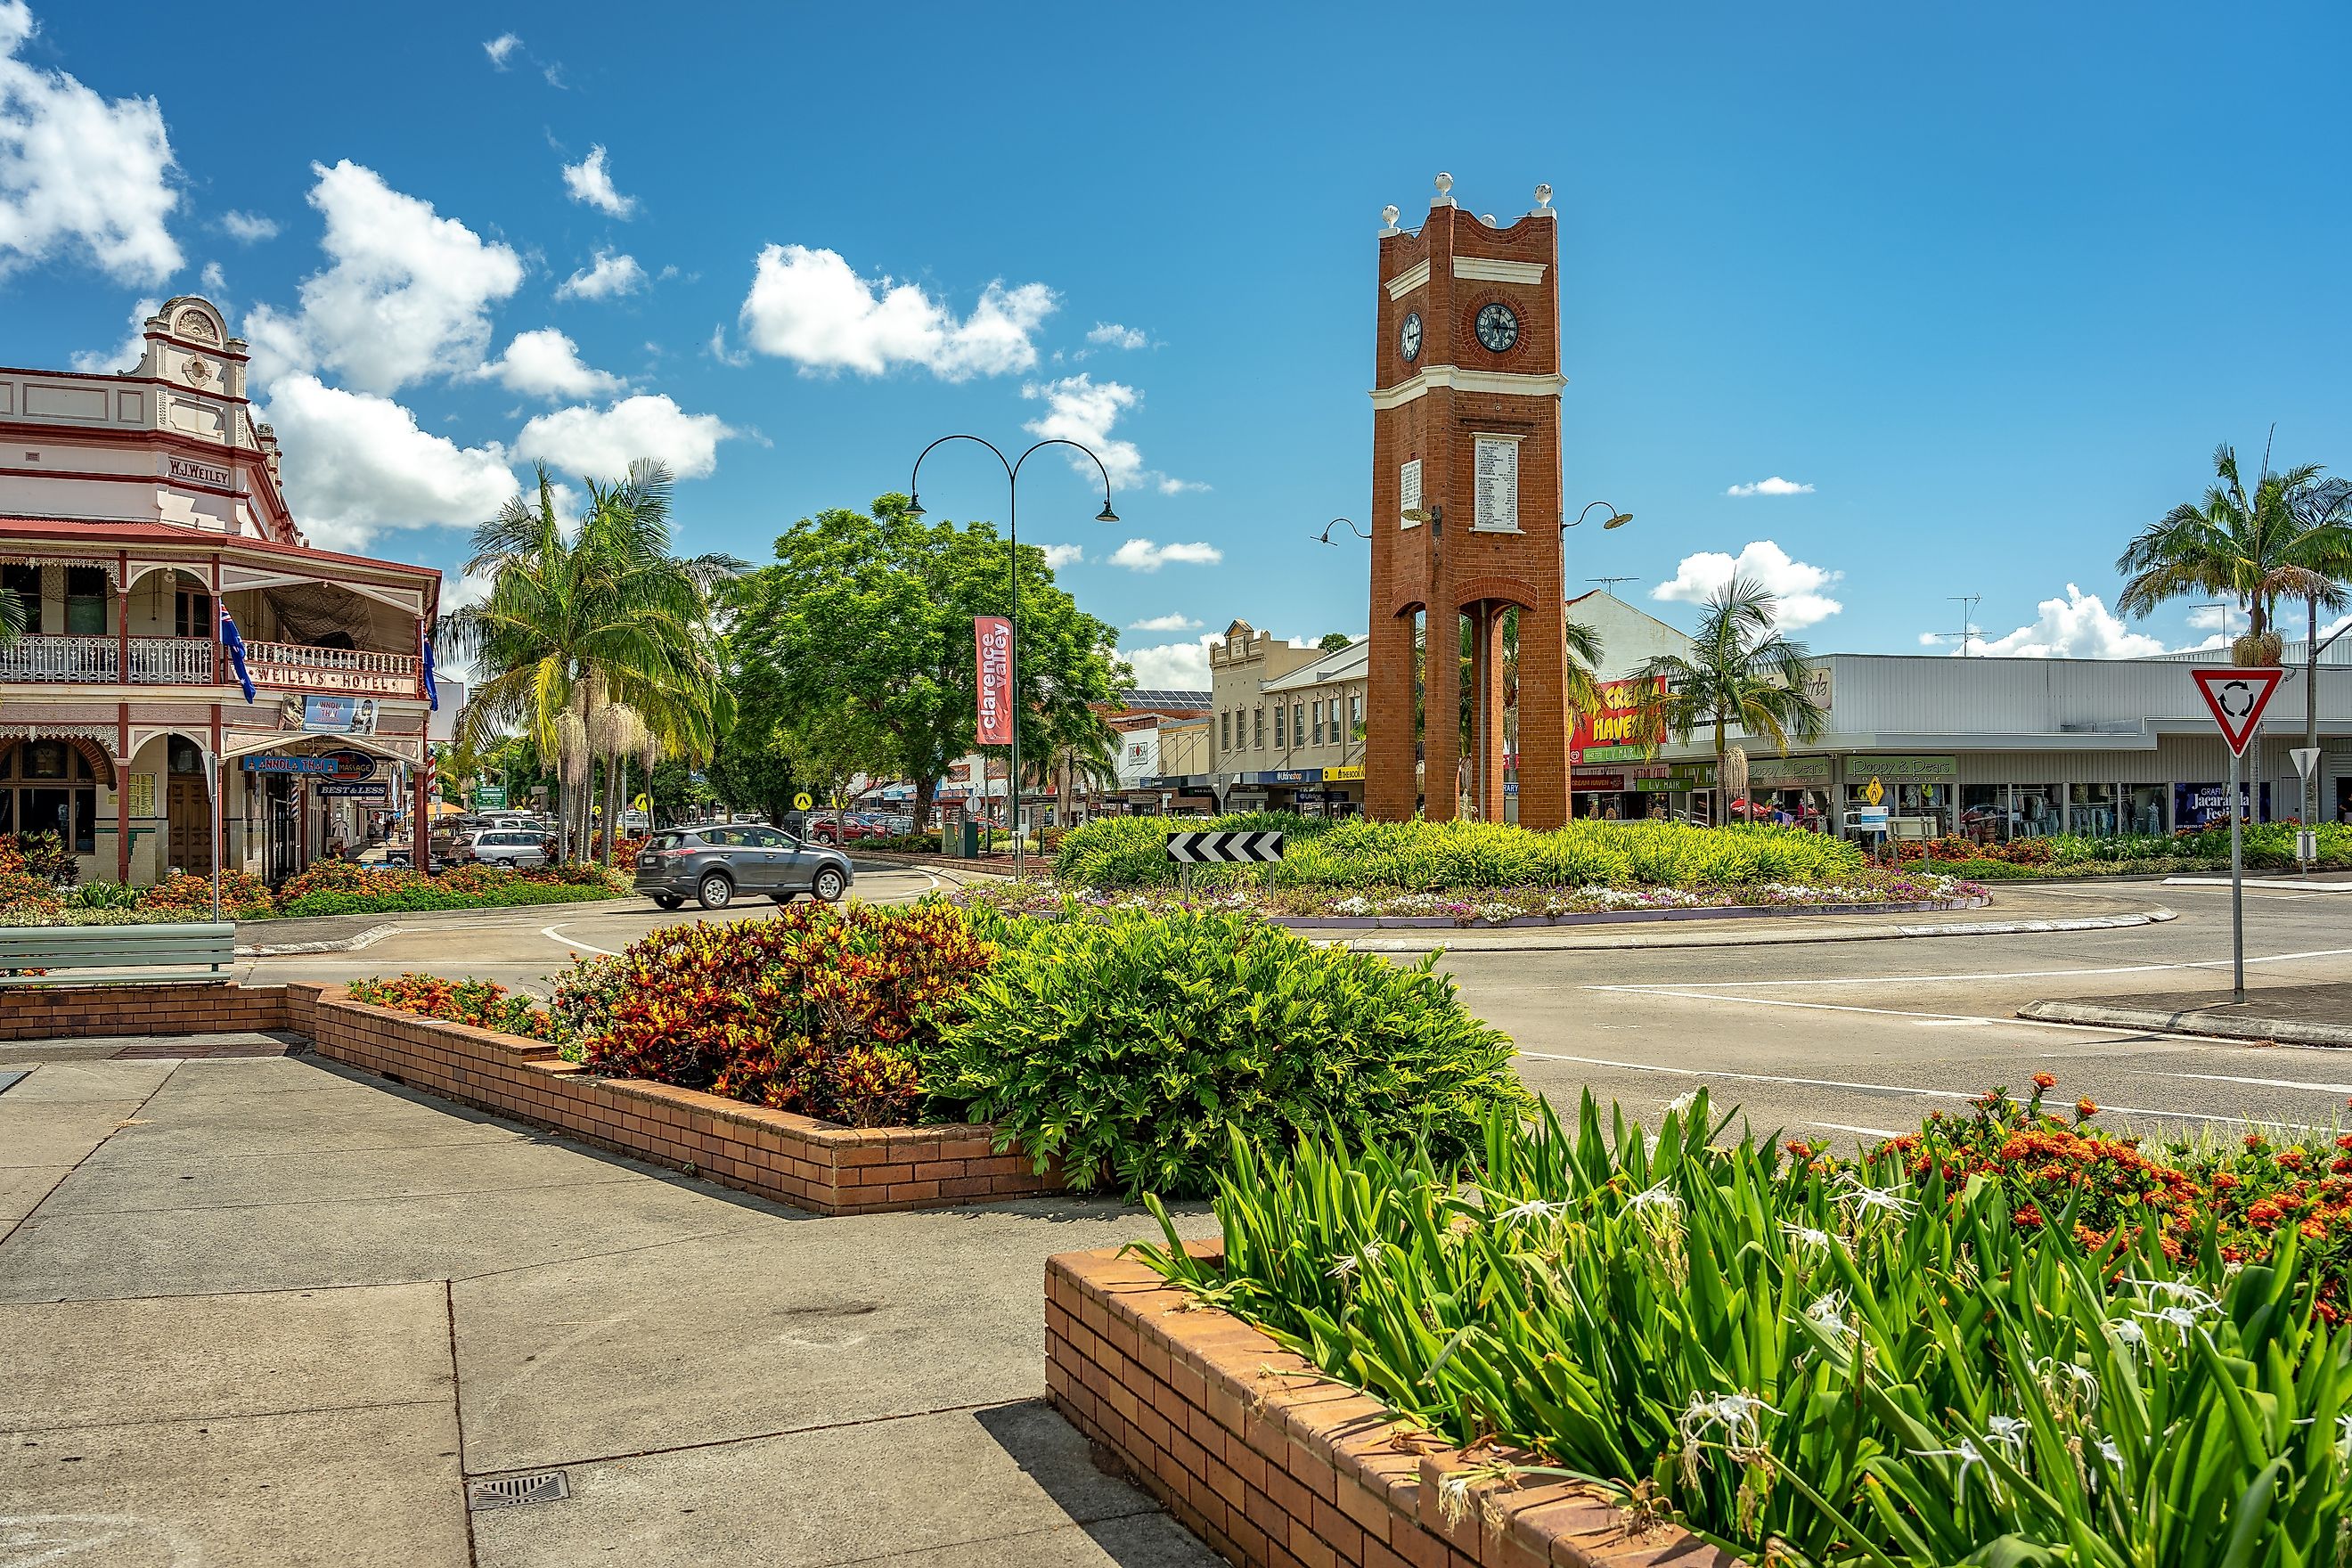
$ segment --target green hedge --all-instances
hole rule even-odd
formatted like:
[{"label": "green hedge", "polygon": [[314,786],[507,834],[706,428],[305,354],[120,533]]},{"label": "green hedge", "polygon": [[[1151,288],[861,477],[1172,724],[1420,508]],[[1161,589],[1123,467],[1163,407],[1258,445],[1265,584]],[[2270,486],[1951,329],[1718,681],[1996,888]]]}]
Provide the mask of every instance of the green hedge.
[{"label": "green hedge", "polygon": [[[1219,817],[1217,829],[1278,828],[1286,834],[1286,858],[1277,865],[1248,868],[1197,868],[1196,882],[1213,887],[1248,878],[1268,887],[1402,887],[1412,889],[1553,886],[1730,886],[1778,882],[1833,882],[1861,868],[1861,849],[1843,840],[1795,828],[1742,825],[1713,829],[1670,822],[1577,821],[1554,832],[1539,833],[1503,824],[1327,820],[1267,812]],[[1158,817],[1118,817],[1086,824],[1066,836],[1055,861],[1056,873],[1066,885],[1099,889],[1171,886],[1179,879],[1165,855],[1166,834],[1183,826]]]},{"label": "green hedge", "polygon": [[325,890],[306,894],[284,905],[278,912],[286,917],[481,909],[606,900],[629,895],[605,886],[519,882],[491,890],[468,895],[433,886],[389,888],[380,892]]},{"label": "green hedge", "polygon": [[1353,1138],[1418,1141],[1438,1159],[1460,1159],[1476,1144],[1487,1116],[1529,1103],[1513,1073],[1510,1039],[1469,1013],[1431,957],[1410,966],[1308,942],[1290,931],[1233,914],[1084,915],[1074,909],[1059,921],[967,913],[973,929],[1002,954],[961,998],[922,1076],[933,1100],[995,1123],[1001,1141],[1034,1155],[1040,1171],[1058,1156],[1074,1189],[1112,1184],[1131,1195],[1205,1194],[1237,1136],[1255,1146],[1287,1148],[1306,1135],[1343,1130]]}]

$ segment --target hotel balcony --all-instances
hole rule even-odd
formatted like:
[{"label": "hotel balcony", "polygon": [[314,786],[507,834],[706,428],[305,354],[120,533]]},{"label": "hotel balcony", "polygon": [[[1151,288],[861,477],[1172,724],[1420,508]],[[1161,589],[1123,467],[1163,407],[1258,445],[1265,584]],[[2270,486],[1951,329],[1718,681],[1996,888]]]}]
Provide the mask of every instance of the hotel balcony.
[{"label": "hotel balcony", "polygon": [[[0,684],[205,686],[235,684],[235,674],[224,653],[215,666],[216,644],[204,637],[86,635],[28,635],[0,648]],[[422,696],[417,656],[270,641],[248,641],[246,646],[247,671],[258,689],[405,698]]]}]

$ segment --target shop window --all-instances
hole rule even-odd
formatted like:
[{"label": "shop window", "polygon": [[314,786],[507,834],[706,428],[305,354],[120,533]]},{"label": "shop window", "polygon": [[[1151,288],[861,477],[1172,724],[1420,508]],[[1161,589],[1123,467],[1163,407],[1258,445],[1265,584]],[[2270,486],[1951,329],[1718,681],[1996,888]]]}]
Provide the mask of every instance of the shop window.
[{"label": "shop window", "polygon": [[2076,784],[2068,786],[2067,830],[2072,833],[2090,837],[2112,837],[2117,830],[2117,789],[2114,784]]},{"label": "shop window", "polygon": [[1275,721],[1274,742],[1276,749],[1280,750],[1285,748],[1286,706],[1277,704],[1275,709]]},{"label": "shop window", "polygon": [[107,576],[101,568],[74,566],[66,570],[65,631],[71,636],[103,636],[109,631],[107,605],[110,596]]},{"label": "shop window", "polygon": [[1902,781],[1896,786],[1894,816],[1914,819],[1924,824],[1923,831],[1929,837],[1943,837],[1953,831],[1952,805],[1953,785]]},{"label": "shop window", "polygon": [[2062,786],[2018,784],[2011,786],[2012,818],[2017,835],[2023,837],[2047,837],[2063,831]]},{"label": "shop window", "polygon": [[0,592],[14,595],[22,612],[21,629],[27,635],[37,635],[43,632],[41,568],[36,565],[16,564],[0,567]]},{"label": "shop window", "polygon": [[1997,843],[2016,836],[2012,815],[2008,799],[2008,786],[2000,784],[1968,784],[1960,786],[1959,834],[1978,843]]},{"label": "shop window", "polygon": [[78,855],[95,854],[97,785],[89,763],[74,748],[57,741],[33,740],[0,752],[0,833],[58,832]]},{"label": "shop window", "polygon": [[2132,784],[2125,788],[2125,829],[2135,834],[2161,835],[2167,831],[2165,804],[2168,788],[2165,784]]},{"label": "shop window", "polygon": [[1303,745],[1305,739],[1305,709],[1303,704],[1294,703],[1291,707],[1291,727],[1294,745]]}]

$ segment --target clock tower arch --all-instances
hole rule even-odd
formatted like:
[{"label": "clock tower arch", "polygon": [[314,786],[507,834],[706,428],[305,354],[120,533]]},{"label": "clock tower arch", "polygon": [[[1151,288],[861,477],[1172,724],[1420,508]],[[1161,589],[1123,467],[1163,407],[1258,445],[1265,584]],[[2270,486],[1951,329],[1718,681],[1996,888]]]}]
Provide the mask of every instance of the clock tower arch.
[{"label": "clock tower arch", "polygon": [[[1450,820],[1465,810],[1496,822],[1505,816],[1503,617],[1517,610],[1518,818],[1528,828],[1559,827],[1569,816],[1560,395],[1557,226],[1549,186],[1538,186],[1536,208],[1507,226],[1467,214],[1451,198],[1451,175],[1440,174],[1427,220],[1417,233],[1398,227],[1396,207],[1386,208],[1378,255],[1365,812],[1373,818]],[[1416,704],[1415,620],[1426,622],[1426,685]],[[1466,694],[1457,650],[1465,628],[1471,653]]]}]

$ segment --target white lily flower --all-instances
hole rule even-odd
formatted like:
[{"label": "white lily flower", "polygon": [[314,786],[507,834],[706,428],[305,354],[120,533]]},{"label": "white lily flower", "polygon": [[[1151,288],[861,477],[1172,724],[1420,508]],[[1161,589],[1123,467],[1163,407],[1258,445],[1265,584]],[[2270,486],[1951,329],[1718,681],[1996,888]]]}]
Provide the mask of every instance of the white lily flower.
[{"label": "white lily flower", "polygon": [[1548,1220],[1566,1212],[1572,1206],[1569,1200],[1545,1200],[1539,1198],[1528,1200],[1503,1211],[1495,1216],[1497,1222],[1537,1221]]},{"label": "white lily flower", "polygon": [[[1912,1450],[1913,1457],[1922,1458],[1939,1457],[1958,1458],[1961,1462],[1961,1471],[1957,1491],[1958,1503],[1964,1507],[1969,1469],[1985,1464],[1984,1455],[1970,1439],[1962,1438],[1954,1448],[1939,1450]],[[1998,1478],[1988,1474],[1988,1481],[1997,1497],[2000,1494]]]},{"label": "white lily flower", "polygon": [[1697,1090],[1687,1090],[1666,1102],[1665,1109],[1669,1113],[1688,1110],[1696,1101],[1697,1095]]},{"label": "white lily flower", "polygon": [[1999,1443],[2021,1456],[2026,1445],[2030,1430],[2029,1424],[2021,1417],[1996,1415],[1988,1418],[1988,1431],[1985,1436],[1989,1441]]},{"label": "white lily flower", "polygon": [[1859,1209],[1887,1213],[1899,1217],[1907,1217],[1916,1206],[1916,1201],[1898,1193],[1868,1185],[1849,1175],[1844,1178],[1844,1197]]},{"label": "white lily flower", "polygon": [[1682,1207],[1681,1199],[1662,1182],[1631,1197],[1626,1204],[1629,1209],[1639,1210],[1655,1208],[1670,1214],[1678,1214]]},{"label": "white lily flower", "polygon": [[1791,1224],[1784,1224],[1781,1228],[1783,1234],[1801,1247],[1807,1249],[1826,1249],[1833,1239],[1829,1232],[1812,1227]]}]

